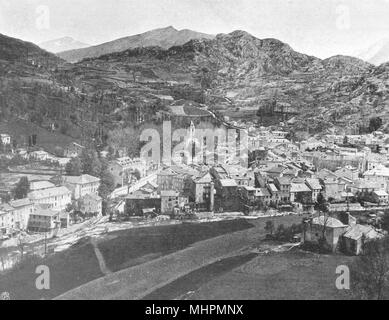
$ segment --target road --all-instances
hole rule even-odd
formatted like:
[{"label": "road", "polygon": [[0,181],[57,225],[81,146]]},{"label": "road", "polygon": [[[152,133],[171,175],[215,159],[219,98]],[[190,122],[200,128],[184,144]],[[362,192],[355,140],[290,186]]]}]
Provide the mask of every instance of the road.
[{"label": "road", "polygon": [[140,189],[142,186],[149,182],[155,181],[157,178],[158,173],[162,170],[158,170],[150,175],[141,179],[131,186],[130,187],[126,186],[114,190],[111,194],[110,199],[114,199],[121,196],[125,196]]}]

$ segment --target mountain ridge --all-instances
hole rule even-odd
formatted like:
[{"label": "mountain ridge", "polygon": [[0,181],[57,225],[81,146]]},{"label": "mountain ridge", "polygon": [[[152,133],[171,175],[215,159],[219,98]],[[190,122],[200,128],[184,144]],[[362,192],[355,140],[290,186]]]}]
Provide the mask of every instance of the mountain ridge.
[{"label": "mountain ridge", "polygon": [[164,28],[156,29],[139,34],[125,37],[87,48],[62,52],[58,53],[58,56],[69,62],[77,62],[87,58],[95,58],[103,55],[138,47],[159,46],[165,49],[178,45],[182,45],[192,39],[197,38],[206,38],[211,39],[215,36],[193,31],[188,29],[178,30],[171,26]]},{"label": "mountain ridge", "polygon": [[88,47],[90,47],[90,45],[79,41],[74,39],[74,38],[67,36],[47,41],[38,44],[38,46],[47,51],[55,54],[66,51],[80,49]]}]

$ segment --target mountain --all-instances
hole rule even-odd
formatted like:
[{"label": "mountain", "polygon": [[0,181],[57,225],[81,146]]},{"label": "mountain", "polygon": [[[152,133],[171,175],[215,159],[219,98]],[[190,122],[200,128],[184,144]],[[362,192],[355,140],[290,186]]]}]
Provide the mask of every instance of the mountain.
[{"label": "mountain", "polygon": [[387,39],[383,39],[377,42],[368,48],[356,54],[356,56],[377,66],[383,63],[388,62],[389,62],[389,38]]},{"label": "mountain", "polygon": [[180,31],[170,26],[170,27],[154,30],[144,33],[119,39],[99,45],[77,50],[72,50],[59,53],[58,56],[69,62],[76,62],[86,58],[92,58],[111,53],[124,51],[132,48],[141,47],[158,46],[162,48],[167,49],[173,46],[183,45],[185,43],[193,39],[198,39],[203,38],[210,39],[214,38],[214,36],[185,29]]},{"label": "mountain", "polygon": [[39,46],[47,51],[54,53],[58,53],[60,52],[79,49],[89,47],[90,45],[80,42],[70,37],[65,37],[53,40],[52,40],[45,42],[39,44]]},{"label": "mountain", "polygon": [[0,62],[3,66],[10,64],[18,63],[26,65],[40,65],[48,67],[55,66],[63,61],[53,54],[46,51],[34,44],[0,34]]},{"label": "mountain", "polygon": [[[275,124],[286,119],[295,118],[294,131],[317,133],[333,129],[339,132],[356,132],[365,127],[371,117],[379,116],[389,123],[389,65],[375,66],[356,58],[338,55],[324,60],[297,52],[287,44],[275,39],[259,39],[246,32],[237,30],[229,34],[220,34],[210,39],[205,38],[193,39],[181,45],[164,48],[158,46],[133,48],[85,59],[75,64],[65,63],[57,57],[57,65],[42,75],[40,69],[24,64],[7,62],[14,68],[19,68],[20,73],[7,72],[0,79],[0,105],[3,118],[18,116],[39,125],[54,122],[61,132],[72,137],[94,141],[103,134],[105,144],[114,130],[120,130],[142,119],[153,120],[158,110],[162,110],[175,101],[191,101],[203,107],[207,106],[218,115],[238,120],[260,120],[264,125]],[[38,47],[42,54],[49,54]]]}]

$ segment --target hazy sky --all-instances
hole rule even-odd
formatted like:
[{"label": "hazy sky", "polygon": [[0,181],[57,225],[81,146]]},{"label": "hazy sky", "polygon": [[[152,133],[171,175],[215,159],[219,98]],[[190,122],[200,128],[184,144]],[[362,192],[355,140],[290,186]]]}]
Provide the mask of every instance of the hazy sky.
[{"label": "hazy sky", "polygon": [[211,34],[226,33],[238,29],[247,31],[260,38],[276,38],[290,44],[295,50],[317,56],[322,58],[337,54],[352,54],[384,38],[389,38],[389,0],[109,0],[0,0],[0,33],[37,43],[65,36],[70,36],[80,41],[92,44],[97,44],[118,38],[172,25],[178,29],[186,28]]}]

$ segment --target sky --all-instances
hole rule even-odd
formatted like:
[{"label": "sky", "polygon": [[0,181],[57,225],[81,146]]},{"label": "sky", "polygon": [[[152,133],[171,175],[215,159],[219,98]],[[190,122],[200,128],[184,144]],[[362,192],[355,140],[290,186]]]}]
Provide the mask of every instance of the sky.
[{"label": "sky", "polygon": [[389,36],[389,0],[0,0],[0,33],[38,44],[42,42],[66,36],[70,36],[80,41],[93,45],[163,27],[173,26],[177,29],[189,29],[210,34],[227,33],[237,30],[244,30],[259,38],[275,38],[287,43],[297,51],[323,58],[339,54],[352,55]]}]

